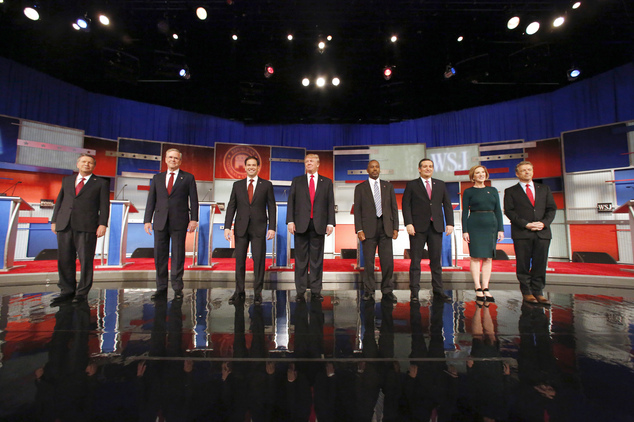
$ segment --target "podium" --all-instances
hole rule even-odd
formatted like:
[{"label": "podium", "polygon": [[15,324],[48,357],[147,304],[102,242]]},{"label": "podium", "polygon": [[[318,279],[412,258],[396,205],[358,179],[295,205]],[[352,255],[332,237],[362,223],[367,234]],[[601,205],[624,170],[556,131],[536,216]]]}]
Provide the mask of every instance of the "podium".
[{"label": "podium", "polygon": [[211,261],[213,247],[213,222],[215,214],[220,214],[220,210],[216,202],[199,202],[199,223],[195,233],[193,262],[189,268],[211,268],[216,264]]},{"label": "podium", "polygon": [[137,213],[138,211],[129,200],[110,200],[110,217],[108,237],[107,263],[104,264],[105,255],[104,257],[105,240],[102,245],[101,264],[96,268],[122,268],[127,265],[126,261],[127,239],[128,217],[129,213]]},{"label": "podium", "polygon": [[16,245],[18,221],[19,211],[32,211],[33,209],[26,201],[19,197],[11,196],[2,196],[0,199],[0,241],[3,241],[0,245],[0,254],[2,257],[2,265],[0,268],[0,272],[10,271],[13,268],[18,268],[14,264],[14,258]]},{"label": "podium", "polygon": [[622,214],[626,213],[629,215],[630,237],[631,247],[634,252],[634,200],[629,200],[614,210],[613,213],[618,214]]},{"label": "podium", "polygon": [[[356,231],[355,232],[356,241],[357,247],[357,256],[356,263],[352,265],[355,270],[364,270],[364,257],[362,243],[358,238]],[[351,208],[350,215],[354,215],[354,203]],[[379,269],[380,268],[375,266],[374,269],[375,271]]]},{"label": "podium", "polygon": [[287,202],[278,202],[276,205],[277,215],[276,230],[273,247],[273,261],[269,269],[289,269],[294,267],[290,263],[291,238],[286,225],[287,213]]}]

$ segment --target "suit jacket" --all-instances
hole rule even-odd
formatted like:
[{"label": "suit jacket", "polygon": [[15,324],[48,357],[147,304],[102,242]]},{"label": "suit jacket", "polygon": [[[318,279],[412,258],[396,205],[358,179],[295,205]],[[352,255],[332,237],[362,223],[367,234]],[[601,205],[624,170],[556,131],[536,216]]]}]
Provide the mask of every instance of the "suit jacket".
[{"label": "suit jacket", "polygon": [[[511,237],[514,239],[526,239],[531,237],[533,232],[543,239],[551,239],[552,237],[550,226],[555,217],[557,208],[555,201],[550,188],[546,185],[534,183],[535,191],[535,208],[530,202],[522,187],[519,183],[506,189],[504,196],[504,212],[511,222]],[[526,228],[527,223],[541,221],[545,226],[543,230],[534,232]]]},{"label": "suit jacket", "polygon": [[198,198],[195,180],[193,175],[184,171],[181,168],[175,181],[170,196],[167,192],[166,183],[167,172],[163,172],[154,176],[151,183],[144,218],[144,223],[152,222],[153,216],[153,226],[155,230],[164,230],[169,218],[169,224],[171,229],[182,230],[186,230],[190,221],[198,221]]},{"label": "suit jacket", "polygon": [[[304,233],[308,230],[311,206],[309,188],[306,174],[293,178],[288,200],[287,217],[287,223],[294,222],[297,233]],[[313,222],[315,230],[318,234],[325,234],[328,225],[335,226],[334,193],[332,180],[319,174],[315,194],[313,212]]]},{"label": "suit jacket", "polygon": [[[355,233],[363,230],[366,237],[372,238],[376,236],[376,207],[374,201],[374,195],[369,179],[355,186],[354,197],[354,211]],[[381,179],[380,184],[384,234],[391,238],[394,230],[398,230],[399,224],[398,210],[394,188],[391,183]]]},{"label": "suit jacket", "polygon": [[267,227],[271,230],[276,230],[276,205],[272,182],[258,177],[257,185],[255,188],[252,202],[250,204],[248,199],[247,178],[236,181],[233,185],[229,201],[227,206],[225,220],[225,228],[230,229],[235,214],[236,219],[234,227],[235,235],[241,237],[245,236],[250,223],[256,227],[257,232],[264,236],[266,235]]},{"label": "suit jacket", "polygon": [[454,226],[453,208],[444,182],[440,180],[432,178],[432,198],[429,197],[420,177],[407,183],[403,196],[402,205],[403,217],[405,225],[413,224],[414,228],[416,232],[424,232],[428,229],[432,218],[434,229],[438,232],[444,232],[443,211],[445,219],[447,225]]},{"label": "suit jacket", "polygon": [[110,206],[109,199],[109,182],[105,179],[92,175],[77,196],[75,196],[75,183],[77,174],[65,177],[62,182],[62,187],[56,200],[53,215],[51,219],[51,223],[56,223],[56,231],[62,231],[69,227],[74,230],[88,232],[96,232],[99,225],[107,226],[108,224]]}]

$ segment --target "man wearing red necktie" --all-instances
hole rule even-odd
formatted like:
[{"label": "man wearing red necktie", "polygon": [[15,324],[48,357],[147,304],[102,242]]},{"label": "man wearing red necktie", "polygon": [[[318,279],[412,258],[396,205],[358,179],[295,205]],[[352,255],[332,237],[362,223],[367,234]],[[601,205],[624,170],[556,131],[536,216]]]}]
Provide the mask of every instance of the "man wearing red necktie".
[{"label": "man wearing red necktie", "polygon": [[234,233],[235,237],[235,246],[236,268],[235,274],[236,288],[234,293],[229,300],[229,304],[237,304],[245,300],[245,278],[247,250],[250,243],[254,266],[254,305],[261,305],[262,301],[261,293],[263,286],[265,269],[266,249],[266,241],[271,239],[275,236],[276,218],[276,206],[272,182],[258,177],[261,167],[260,158],[253,156],[245,158],[245,170],[248,177],[234,182],[226,211],[224,232],[226,240],[231,241],[231,227],[235,215]]},{"label": "man wearing red necktie", "polygon": [[[109,216],[109,181],[92,174],[96,164],[95,158],[86,154],[82,154],[77,161],[78,174],[66,177],[62,180],[62,187],[56,200],[53,215],[51,219],[51,230],[57,234],[58,246],[58,265],[60,296],[53,300],[51,305],[56,306],[71,300],[76,304],[86,300],[87,295],[91,288],[93,279],[93,263],[97,239],[105,235]],[[76,260],[78,256],[80,263],[80,281],[76,282]]]},{"label": "man wearing red necktie", "polygon": [[187,232],[194,232],[198,224],[198,197],[194,175],[179,169],[182,162],[182,153],[176,149],[169,149],[166,153],[165,161],[167,165],[167,171],[155,175],[152,180],[145,211],[144,222],[145,231],[151,236],[154,228],[154,253],[157,289],[151,299],[166,299],[168,286],[168,263],[170,255],[169,247],[171,239],[171,264],[170,277],[175,300],[181,300],[183,296],[183,280],[185,257],[185,244]]},{"label": "man wearing red necktie", "polygon": [[545,279],[548,259],[548,251],[552,235],[550,226],[555,217],[557,208],[552,192],[548,186],[533,181],[533,165],[528,161],[522,161],[516,165],[516,175],[519,179],[519,183],[506,189],[504,196],[504,212],[511,222],[511,236],[513,240],[516,258],[516,273],[524,301],[528,303],[550,305],[550,301],[544,296]]},{"label": "man wearing red necktie", "polygon": [[295,243],[295,282],[297,294],[296,301],[302,301],[308,288],[311,292],[311,300],[323,301],[321,293],[322,288],[323,260],[325,237],[333,232],[335,224],[334,195],[332,180],[317,173],[319,166],[319,157],[315,154],[308,154],[304,159],[306,174],[294,178],[292,182],[288,200],[287,217],[287,225],[289,233],[294,235]]}]

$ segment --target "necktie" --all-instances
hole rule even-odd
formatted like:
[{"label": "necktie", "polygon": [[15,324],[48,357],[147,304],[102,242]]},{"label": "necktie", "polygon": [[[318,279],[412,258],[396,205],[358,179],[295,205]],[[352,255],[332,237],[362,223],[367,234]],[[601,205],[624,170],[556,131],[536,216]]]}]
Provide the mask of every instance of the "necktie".
[{"label": "necktie", "polygon": [[255,179],[250,179],[248,189],[248,194],[249,202],[251,203],[253,198],[254,190],[253,184],[254,180]]},{"label": "necktie", "polygon": [[76,197],[78,195],[84,185],[84,178],[81,178],[80,182],[76,185],[75,190]]},{"label": "necktie", "polygon": [[534,196],[530,187],[530,184],[526,184],[526,193],[528,197],[529,200],[533,206],[535,205],[535,201]]},{"label": "necktie", "polygon": [[315,198],[315,188],[314,175],[311,175],[310,178],[309,189],[311,205],[311,213],[310,217],[313,218],[314,196]]},{"label": "necktie", "polygon": [[425,182],[426,186],[426,190],[429,198],[431,199],[432,192],[431,187],[429,180],[426,180]]},{"label": "necktie", "polygon": [[374,201],[376,210],[376,214],[377,218],[382,216],[382,208],[380,192],[379,187],[379,182],[375,180],[374,185]]},{"label": "necktie", "polygon": [[171,171],[170,176],[168,183],[167,188],[168,195],[170,195],[173,187],[174,181],[174,172],[172,172]]}]

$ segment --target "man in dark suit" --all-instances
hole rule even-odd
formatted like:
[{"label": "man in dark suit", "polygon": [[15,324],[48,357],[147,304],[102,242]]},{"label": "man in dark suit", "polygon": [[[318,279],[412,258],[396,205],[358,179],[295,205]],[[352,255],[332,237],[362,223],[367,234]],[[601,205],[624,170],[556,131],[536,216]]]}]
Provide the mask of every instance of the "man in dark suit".
[{"label": "man in dark suit", "polygon": [[180,169],[182,158],[181,152],[176,149],[169,149],[166,153],[167,172],[163,172],[154,176],[151,183],[144,218],[145,231],[150,235],[155,231],[154,250],[157,290],[152,296],[152,300],[167,297],[169,248],[170,239],[172,243],[171,254],[172,261],[170,275],[172,287],[175,293],[174,299],[179,300],[183,299],[183,278],[185,258],[185,242],[187,232],[194,232],[198,224],[198,198],[195,180],[193,175]]},{"label": "man in dark suit", "polygon": [[364,258],[364,291],[363,300],[373,300],[376,283],[374,271],[375,255],[378,246],[378,251],[382,272],[381,291],[384,299],[396,303],[396,298],[393,292],[393,249],[392,240],[397,239],[399,223],[397,203],[394,188],[390,182],[379,180],[380,166],[378,160],[371,160],[368,164],[367,171],[369,179],[357,185],[354,192],[354,214],[355,230],[359,239],[362,243]]},{"label": "man in dark suit", "polygon": [[[319,158],[317,154],[308,154],[305,158],[305,164],[306,174],[294,178],[292,182],[288,200],[287,217],[288,232],[295,236],[295,281],[297,294],[296,301],[303,301],[306,290],[310,287],[311,299],[323,301],[322,291],[323,259],[325,235],[329,235],[333,232],[335,224],[334,195],[332,180],[318,174]],[[310,265],[310,275],[307,273]]]},{"label": "man in dark suit", "polygon": [[235,223],[234,227],[235,241],[236,271],[235,270],[236,290],[229,300],[230,305],[245,298],[245,277],[247,250],[250,242],[254,265],[254,304],[259,305],[263,302],[261,294],[264,280],[266,252],[266,240],[270,240],[275,236],[276,212],[276,206],[272,182],[258,177],[261,166],[259,157],[251,156],[245,159],[245,170],[247,174],[247,178],[235,182],[233,186],[226,212],[224,233],[227,240],[231,240],[231,227],[235,214]]},{"label": "man in dark suit", "polygon": [[[452,233],[454,221],[452,205],[444,182],[437,179],[432,179],[434,165],[432,160],[425,158],[419,162],[418,170],[421,177],[407,183],[403,196],[402,202],[403,220],[410,238],[410,256],[411,260],[409,272],[411,299],[414,303],[418,302],[418,294],[420,287],[420,262],[422,258],[425,244],[427,244],[429,254],[433,295],[447,301],[451,300],[443,291],[441,256],[442,248],[442,234],[444,230],[448,236]],[[443,213],[446,224],[443,220]]]},{"label": "man in dark suit", "polygon": [[[51,230],[57,234],[58,248],[58,265],[60,296],[52,301],[51,305],[56,306],[71,299],[75,303],[84,302],[93,282],[93,264],[97,238],[105,235],[109,217],[109,182],[92,174],[96,164],[95,158],[86,154],[82,154],[77,161],[78,174],[66,177],[62,180],[62,187],[56,200],[53,215],[51,219]],[[76,260],[79,256],[81,270],[79,284],[76,281]]]},{"label": "man in dark suit", "polygon": [[506,189],[504,197],[504,212],[511,222],[511,236],[513,240],[516,258],[516,273],[524,301],[528,303],[550,305],[549,301],[543,294],[547,265],[549,247],[552,236],[550,226],[555,217],[557,208],[552,192],[548,186],[533,182],[533,165],[527,161],[522,161],[516,165],[516,173],[519,183]]}]

